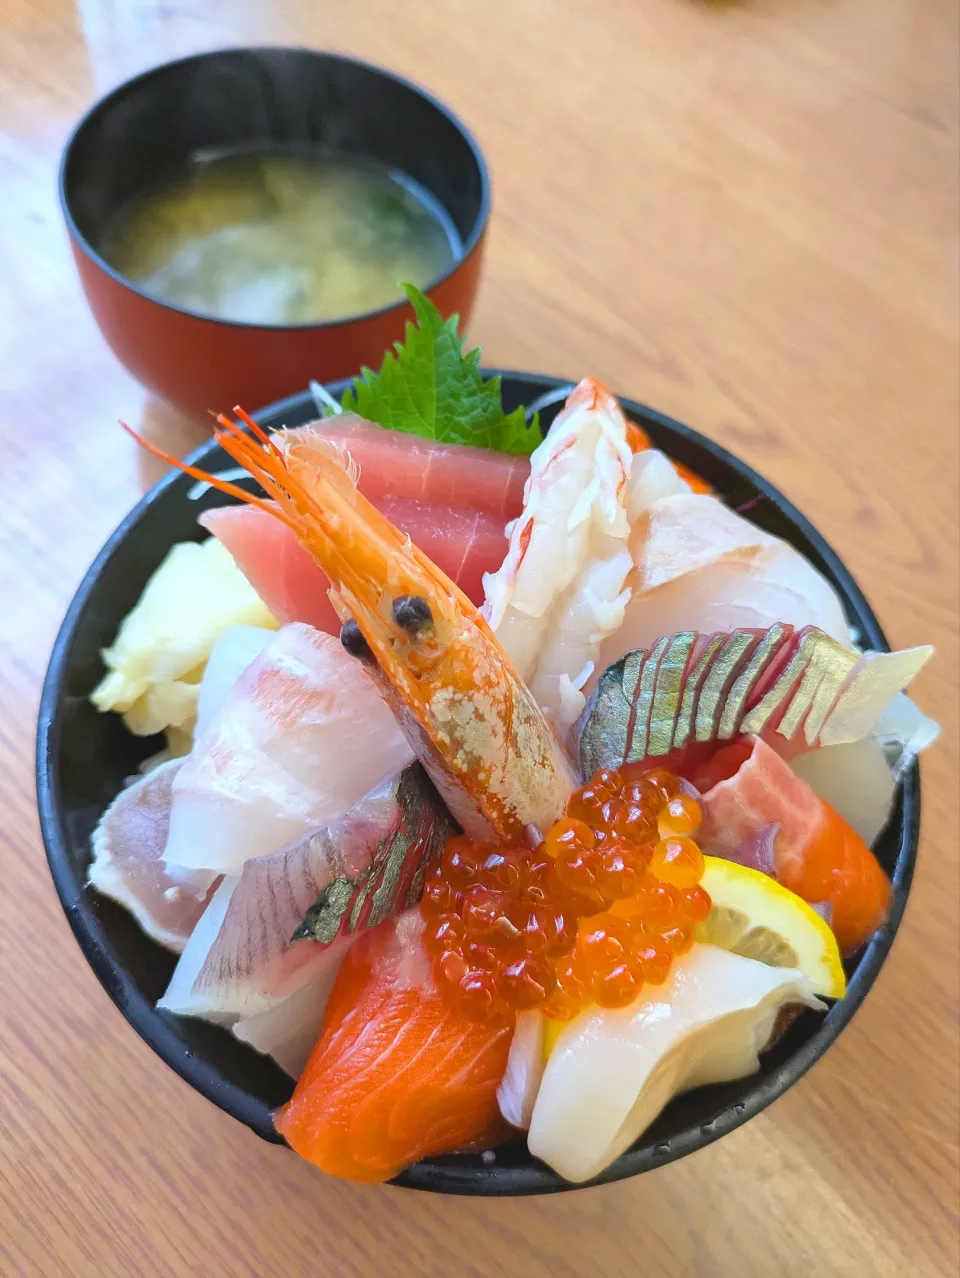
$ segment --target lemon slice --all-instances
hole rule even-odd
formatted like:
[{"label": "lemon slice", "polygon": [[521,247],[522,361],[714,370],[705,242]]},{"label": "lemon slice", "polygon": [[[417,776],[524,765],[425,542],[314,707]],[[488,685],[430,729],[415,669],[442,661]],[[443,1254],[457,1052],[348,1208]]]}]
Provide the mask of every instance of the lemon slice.
[{"label": "lemon slice", "polygon": [[831,998],[844,997],[846,980],[836,939],[827,923],[809,904],[762,872],[719,858],[707,856],[701,885],[712,899],[712,910],[707,919],[697,928],[696,939],[775,967],[796,968],[809,978],[816,993]]}]

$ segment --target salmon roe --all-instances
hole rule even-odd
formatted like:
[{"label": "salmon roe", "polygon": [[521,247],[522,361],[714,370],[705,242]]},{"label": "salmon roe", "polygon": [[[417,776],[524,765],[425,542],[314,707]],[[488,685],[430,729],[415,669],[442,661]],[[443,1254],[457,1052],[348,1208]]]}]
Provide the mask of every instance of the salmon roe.
[{"label": "salmon roe", "polygon": [[644,986],[664,983],[675,957],[690,949],[696,927],[711,911],[710,897],[700,885],[705,861],[693,836],[702,819],[698,802],[684,792],[677,778],[660,767],[629,780],[616,770],[602,769],[569,799],[566,815],[553,825],[538,848],[471,841],[465,834],[452,837],[426,879],[420,908],[425,920],[424,939],[439,990],[471,1020],[489,1023],[538,1006],[550,1017],[567,1020],[590,1003],[619,1008],[633,1001]]}]

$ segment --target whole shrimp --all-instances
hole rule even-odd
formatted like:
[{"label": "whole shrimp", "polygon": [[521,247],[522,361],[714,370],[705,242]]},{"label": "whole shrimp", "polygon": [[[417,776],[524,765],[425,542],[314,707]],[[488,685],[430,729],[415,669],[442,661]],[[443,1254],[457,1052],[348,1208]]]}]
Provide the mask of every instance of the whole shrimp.
[{"label": "whole shrimp", "polygon": [[630,594],[629,503],[633,434],[643,437],[637,447],[646,447],[646,436],[628,424],[616,398],[597,380],[587,377],[572,391],[549,433],[531,457],[531,471],[524,490],[524,511],[509,529],[510,545],[501,569],[484,577],[485,613],[490,625],[557,731],[564,735],[586,704],[581,690],[592,674],[602,640],[620,626]]},{"label": "whole shrimp", "polygon": [[480,613],[460,590],[356,489],[357,467],[333,445],[303,447],[304,433],[267,435],[242,410],[236,410],[252,434],[221,414],[215,439],[234,460],[256,478],[275,504],[170,457],[140,438],[142,445],[183,471],[282,519],[321,566],[331,583],[330,598],[343,624],[341,639],[347,650],[364,661],[455,817],[472,838],[537,839],[561,814],[576,783],[571,764],[537,704]]}]

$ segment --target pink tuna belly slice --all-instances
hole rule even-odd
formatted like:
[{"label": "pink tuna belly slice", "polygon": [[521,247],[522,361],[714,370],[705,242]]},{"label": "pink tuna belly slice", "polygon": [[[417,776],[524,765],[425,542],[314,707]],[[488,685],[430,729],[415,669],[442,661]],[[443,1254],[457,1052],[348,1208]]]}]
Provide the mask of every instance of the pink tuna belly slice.
[{"label": "pink tuna belly slice", "polygon": [[[286,525],[263,510],[246,504],[214,508],[201,514],[199,522],[222,542],[269,609],[280,622],[300,621],[331,634],[339,633],[340,623],[328,598],[329,583],[322,569]],[[506,549],[502,517],[460,507],[432,506],[410,498],[380,497],[376,503],[383,513],[478,605],[483,601],[482,575],[500,568]]]}]

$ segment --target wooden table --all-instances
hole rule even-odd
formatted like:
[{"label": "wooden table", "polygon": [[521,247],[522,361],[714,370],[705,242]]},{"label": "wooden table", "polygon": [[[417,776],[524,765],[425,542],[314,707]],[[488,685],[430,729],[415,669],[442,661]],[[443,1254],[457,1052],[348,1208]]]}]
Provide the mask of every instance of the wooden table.
[{"label": "wooden table", "polygon": [[[0,0],[0,854],[0,1274],[46,1278],[416,1275],[631,1276],[914,1278],[957,1273],[957,987],[957,12],[952,0],[593,0],[344,0],[323,4],[305,0]],[[764,1115],[698,1155],[631,1182],[542,1200],[468,1201],[337,1183],[257,1139],[190,1090],[134,1035],[86,967],[56,900],[39,843],[33,791],[33,718],[49,648],[72,591],[96,550],[157,471],[114,424],[120,415],[181,451],[201,434],[145,395],[117,365],[89,318],[69,261],[53,185],[58,152],[77,114],[107,87],[152,63],[202,48],[253,42],[306,43],[364,55],[428,84],[475,127],[495,175],[495,210],[487,273],[474,330],[490,363],[575,376],[589,373],[707,432],[760,468],[813,518],[859,577],[895,644],[937,643],[939,658],[916,685],[917,700],[941,719],[945,734],[924,765],[924,839],[915,888],[892,958],[854,1024],[811,1074]]]}]

